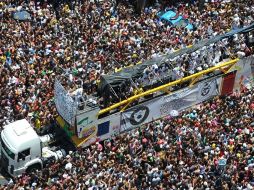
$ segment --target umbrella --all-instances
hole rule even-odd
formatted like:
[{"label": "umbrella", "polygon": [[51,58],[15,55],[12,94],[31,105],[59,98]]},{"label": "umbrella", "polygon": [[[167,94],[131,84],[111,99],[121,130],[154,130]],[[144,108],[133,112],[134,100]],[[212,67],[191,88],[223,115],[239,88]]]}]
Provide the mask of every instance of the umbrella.
[{"label": "umbrella", "polygon": [[172,110],[170,113],[170,116],[175,117],[177,117],[179,114],[180,113],[176,110]]},{"label": "umbrella", "polygon": [[14,12],[13,18],[14,16],[14,19],[22,21],[30,20],[31,18],[30,12],[29,14],[27,11],[20,11],[15,13]]}]

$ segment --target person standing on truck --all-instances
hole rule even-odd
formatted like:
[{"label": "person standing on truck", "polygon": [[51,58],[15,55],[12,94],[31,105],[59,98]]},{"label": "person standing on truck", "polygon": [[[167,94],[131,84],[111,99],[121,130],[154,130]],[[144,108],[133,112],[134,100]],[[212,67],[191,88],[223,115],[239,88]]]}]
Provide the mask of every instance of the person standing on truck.
[{"label": "person standing on truck", "polygon": [[40,132],[41,126],[41,122],[38,116],[35,120],[35,129],[37,133]]}]

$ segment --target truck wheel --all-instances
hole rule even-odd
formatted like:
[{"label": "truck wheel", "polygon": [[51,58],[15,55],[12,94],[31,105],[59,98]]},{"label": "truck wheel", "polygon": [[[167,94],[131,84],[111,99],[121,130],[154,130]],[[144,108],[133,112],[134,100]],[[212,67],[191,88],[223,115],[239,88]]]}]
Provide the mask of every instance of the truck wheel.
[{"label": "truck wheel", "polygon": [[30,166],[26,169],[26,173],[34,173],[38,170],[41,170],[41,165],[39,164],[35,164]]}]

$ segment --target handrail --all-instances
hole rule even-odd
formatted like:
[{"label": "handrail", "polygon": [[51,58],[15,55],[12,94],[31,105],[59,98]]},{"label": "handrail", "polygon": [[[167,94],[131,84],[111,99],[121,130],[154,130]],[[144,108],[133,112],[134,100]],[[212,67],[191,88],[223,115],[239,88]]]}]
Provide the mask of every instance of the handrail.
[{"label": "handrail", "polygon": [[[135,66],[134,64],[131,64],[129,65],[119,69],[117,69],[117,71],[114,72],[117,73],[121,71],[123,70],[121,69],[129,68]],[[136,63],[136,65],[144,63],[141,61],[140,59],[140,61]],[[173,51],[176,52],[182,49],[183,48],[180,48],[175,50]],[[186,47],[186,48],[190,48],[194,45],[189,45],[187,46]],[[165,53],[164,55],[166,55]]]},{"label": "handrail", "polygon": [[107,108],[100,110],[98,114],[99,115],[103,114],[119,107],[133,101],[137,100],[137,99],[153,93],[164,90],[166,88],[192,79],[196,77],[198,77],[202,75],[207,74],[211,72],[216,70],[221,69],[227,66],[233,65],[240,60],[239,59],[239,58],[232,60],[215,66],[205,70],[191,75],[177,80],[163,85],[150,90],[144,92],[133,96],[127,99],[113,105]]}]

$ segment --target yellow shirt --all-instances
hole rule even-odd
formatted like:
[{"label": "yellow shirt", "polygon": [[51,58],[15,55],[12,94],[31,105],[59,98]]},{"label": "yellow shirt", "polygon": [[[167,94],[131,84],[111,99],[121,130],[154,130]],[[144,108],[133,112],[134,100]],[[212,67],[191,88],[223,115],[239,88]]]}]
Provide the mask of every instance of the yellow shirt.
[{"label": "yellow shirt", "polygon": [[5,62],[6,61],[6,57],[2,55],[1,58],[0,56],[1,61]]},{"label": "yellow shirt", "polygon": [[70,6],[66,5],[65,6],[63,9],[63,10],[65,13],[69,13],[70,11],[69,7]]},{"label": "yellow shirt", "polygon": [[35,127],[38,129],[42,128],[41,127],[41,123],[39,119],[36,119],[35,122]]},{"label": "yellow shirt", "polygon": [[232,153],[234,149],[234,145],[230,145],[228,146],[230,153]]}]

